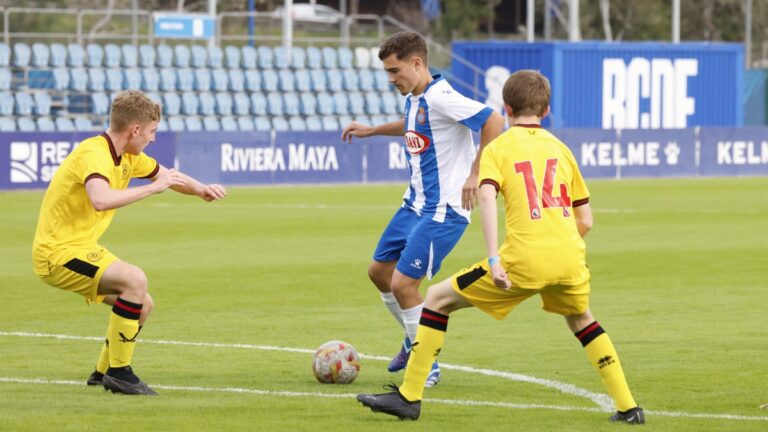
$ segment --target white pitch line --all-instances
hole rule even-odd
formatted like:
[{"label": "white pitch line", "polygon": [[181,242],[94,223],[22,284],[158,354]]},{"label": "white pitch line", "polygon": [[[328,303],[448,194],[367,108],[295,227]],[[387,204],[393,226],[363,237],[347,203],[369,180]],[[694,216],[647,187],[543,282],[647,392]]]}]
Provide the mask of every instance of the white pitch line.
[{"label": "white pitch line", "polygon": [[[247,394],[266,396],[297,397],[344,399],[356,398],[356,394],[348,393],[333,393],[290,391],[276,391],[246,388],[228,387],[177,386],[173,385],[151,385],[158,390]],[[424,402],[458,406],[489,407],[528,410],[540,409],[545,410],[590,412],[603,413],[601,409],[595,408],[559,405],[531,404],[523,404],[504,402],[469,400],[435,399],[424,398]],[[645,410],[646,414],[654,416],[665,417],[747,421],[768,421],[768,417],[734,415],[728,414],[693,413],[658,411]],[[21,384],[84,386],[83,381],[63,380],[52,380],[41,378],[26,378],[0,377],[0,383]]]},{"label": "white pitch line", "polygon": [[[608,395],[592,392],[567,383],[520,374],[445,363],[441,363],[441,368],[494,377],[508,380],[535,384],[560,391],[564,393],[588,399],[594,403],[605,412],[611,412],[614,404]],[[219,343],[140,339],[142,343],[165,345],[218,348],[230,348],[288,352],[312,354],[314,350],[298,348],[282,347],[263,345]],[[104,337],[93,337],[27,332],[10,332],[0,331],[0,336],[34,337],[45,338],[53,338],[61,340],[87,340],[102,341]],[[389,357],[361,354],[361,358],[380,361],[389,361]]]}]

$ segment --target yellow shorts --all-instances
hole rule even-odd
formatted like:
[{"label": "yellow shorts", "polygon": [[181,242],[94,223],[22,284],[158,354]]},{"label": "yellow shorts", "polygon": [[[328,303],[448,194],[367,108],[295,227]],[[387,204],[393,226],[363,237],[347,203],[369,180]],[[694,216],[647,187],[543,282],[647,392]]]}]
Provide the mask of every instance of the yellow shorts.
[{"label": "yellow shorts", "polygon": [[56,258],[54,262],[44,257],[34,255],[36,269],[43,267],[42,259],[47,265],[47,273],[41,274],[40,270],[36,270],[40,278],[47,284],[63,290],[77,293],[85,297],[87,303],[102,303],[104,295],[98,295],[98,286],[104,271],[118,258],[101,245],[90,248],[71,248],[55,253]]},{"label": "yellow shorts", "polygon": [[537,294],[541,296],[543,310],[563,315],[569,315],[580,314],[588,310],[590,287],[589,281],[576,286],[556,285],[551,285],[540,288],[524,288],[514,287],[504,290],[495,286],[492,275],[486,259],[463,269],[451,276],[452,286],[455,291],[476,307],[497,319],[501,320],[523,301],[532,296]]}]

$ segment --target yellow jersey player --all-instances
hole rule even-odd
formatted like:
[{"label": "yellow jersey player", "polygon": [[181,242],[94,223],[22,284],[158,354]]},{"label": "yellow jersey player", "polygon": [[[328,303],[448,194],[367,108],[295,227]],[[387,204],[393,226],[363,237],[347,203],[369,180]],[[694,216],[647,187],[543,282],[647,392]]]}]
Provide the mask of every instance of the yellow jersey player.
[{"label": "yellow jersey player", "polygon": [[[583,238],[592,227],[592,218],[587,187],[570,150],[553,135],[540,127],[541,119],[548,114],[551,90],[547,79],[537,71],[523,70],[510,75],[503,88],[503,99],[511,127],[488,145],[482,154],[480,165],[480,204],[484,237],[489,257],[458,272],[447,280],[430,287],[402,385],[393,392],[375,395],[361,394],[356,398],[374,411],[414,420],[419,417],[424,380],[442,347],[450,312],[474,306],[497,319],[503,319],[514,307],[531,296],[540,295],[544,310],[562,315],[584,348],[590,361],[598,372],[617,409],[611,420],[635,424],[644,424],[644,414],[631,395],[616,351],[609,337],[589,310],[590,274],[585,262],[585,246]],[[500,191],[505,201],[505,238],[501,248],[497,248],[498,238],[496,197]]]},{"label": "yellow jersey player", "polygon": [[[106,337],[96,368],[87,381],[88,385],[103,385],[105,389],[126,394],[152,395],[157,394],[135,375],[130,366],[136,339],[154,304],[147,290],[147,277],[141,269],[119,259],[97,242],[109,225],[117,209],[170,188],[181,193],[198,196],[207,201],[221,200],[226,194],[225,187],[215,184],[205,185],[188,176],[160,165],[142,151],[154,140],[161,114],[160,106],[139,91],[126,91],[116,97],[111,108],[109,129],[102,134],[82,141],[66,158],[54,175],[43,199],[33,245],[33,265],[35,273],[49,285],[84,296],[88,304],[101,302],[113,306]],[[153,182],[137,187],[128,187],[131,178],[148,178]]]}]

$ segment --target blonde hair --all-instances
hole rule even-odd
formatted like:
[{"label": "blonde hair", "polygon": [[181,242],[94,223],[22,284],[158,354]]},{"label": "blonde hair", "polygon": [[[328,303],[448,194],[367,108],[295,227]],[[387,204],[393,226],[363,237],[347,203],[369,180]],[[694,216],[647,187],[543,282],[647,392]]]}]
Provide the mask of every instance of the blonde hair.
[{"label": "blonde hair", "polygon": [[154,121],[159,121],[161,117],[161,106],[153,101],[142,92],[137,90],[129,90],[121,93],[116,96],[111,106],[110,119],[110,128],[115,132],[122,132],[130,125],[134,123],[144,126]]},{"label": "blonde hair", "polygon": [[503,100],[505,104],[511,107],[513,115],[517,117],[534,115],[542,118],[545,114],[550,102],[551,90],[549,82],[547,78],[539,72],[534,70],[521,70],[512,74],[507,80],[503,88]]}]

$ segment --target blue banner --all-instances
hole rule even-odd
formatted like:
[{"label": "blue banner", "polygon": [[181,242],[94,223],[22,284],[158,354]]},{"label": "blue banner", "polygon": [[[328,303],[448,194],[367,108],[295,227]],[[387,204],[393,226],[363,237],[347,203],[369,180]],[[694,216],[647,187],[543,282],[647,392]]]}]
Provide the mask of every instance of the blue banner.
[{"label": "blue banner", "polygon": [[410,177],[410,172],[408,162],[405,155],[403,140],[401,137],[388,136],[386,137],[372,137],[357,141],[358,145],[363,145],[366,151],[367,169],[367,176],[366,180],[369,182],[389,182],[398,181],[407,182]]},{"label": "blue banner", "polygon": [[768,129],[756,127],[746,127],[742,128],[701,128],[700,174],[725,176],[736,175],[768,175]]}]

